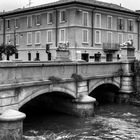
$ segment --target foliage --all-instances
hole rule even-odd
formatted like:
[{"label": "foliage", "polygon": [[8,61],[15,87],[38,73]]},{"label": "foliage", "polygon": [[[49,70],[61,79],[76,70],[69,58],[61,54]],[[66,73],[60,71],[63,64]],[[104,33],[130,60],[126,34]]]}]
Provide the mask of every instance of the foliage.
[{"label": "foliage", "polygon": [[61,80],[62,82],[62,79],[58,77],[52,76],[51,76],[47,79],[49,80],[53,83],[56,84],[60,82]]},{"label": "foliage", "polygon": [[1,44],[0,47],[0,54],[3,54],[11,56],[16,53],[17,53],[17,51],[16,46],[10,44],[6,45],[5,44]]},{"label": "foliage", "polygon": [[82,76],[75,73],[73,73],[71,77],[72,78],[77,82],[79,82],[83,81],[83,80]]}]

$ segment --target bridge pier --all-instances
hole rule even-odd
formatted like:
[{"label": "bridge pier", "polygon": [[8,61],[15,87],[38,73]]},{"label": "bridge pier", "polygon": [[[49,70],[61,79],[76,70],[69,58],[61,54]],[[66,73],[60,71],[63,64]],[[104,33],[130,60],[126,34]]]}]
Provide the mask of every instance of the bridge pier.
[{"label": "bridge pier", "polygon": [[88,92],[87,81],[81,81],[83,82],[79,82],[75,83],[75,87],[74,85],[76,97],[74,98],[65,98],[64,100],[63,96],[61,97],[62,96],[53,97],[54,105],[54,110],[55,110],[71,115],[81,117],[89,117],[94,116],[94,103],[96,100],[95,98],[88,96]]},{"label": "bridge pier", "polygon": [[26,116],[25,114],[15,110],[9,109],[11,110],[7,110],[1,115],[0,116],[0,140],[22,140],[23,126],[23,120]]},{"label": "bridge pier", "polygon": [[90,117],[94,116],[94,103],[96,100],[96,99],[87,95],[86,95],[84,96],[83,96],[77,99],[73,100],[73,104],[72,108],[74,112],[75,115],[81,117]]},{"label": "bridge pier", "polygon": [[121,84],[119,97],[119,101],[120,103],[125,102],[123,103],[128,103],[131,95],[135,92],[134,85],[134,59],[135,61],[134,50],[135,50],[133,46],[126,46],[121,48],[122,62],[122,70],[123,72],[121,78]]},{"label": "bridge pier", "polygon": [[94,103],[96,100],[95,98],[88,96],[88,85],[87,81],[81,81],[83,82],[78,82],[76,89],[77,87],[77,99],[74,100],[75,108],[76,109],[79,116],[84,117],[89,117],[94,116]]},{"label": "bridge pier", "polygon": [[55,97],[53,98],[54,104],[54,106],[52,106],[53,109],[63,113],[68,114],[73,116],[82,117],[90,117],[94,116],[94,103],[96,100],[94,98],[87,95],[86,95],[79,97],[75,99],[65,99],[65,102],[64,99],[60,97],[59,99],[59,97],[55,98]]}]

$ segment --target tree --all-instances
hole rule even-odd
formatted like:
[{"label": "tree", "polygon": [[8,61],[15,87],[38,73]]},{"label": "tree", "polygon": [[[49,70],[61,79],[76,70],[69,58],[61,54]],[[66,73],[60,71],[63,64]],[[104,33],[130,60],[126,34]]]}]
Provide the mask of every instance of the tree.
[{"label": "tree", "polygon": [[6,55],[7,56],[7,60],[9,60],[9,56],[11,56],[16,53],[17,53],[17,49],[16,46],[9,44],[1,44],[0,47],[0,51],[1,61],[2,59],[2,54]]}]

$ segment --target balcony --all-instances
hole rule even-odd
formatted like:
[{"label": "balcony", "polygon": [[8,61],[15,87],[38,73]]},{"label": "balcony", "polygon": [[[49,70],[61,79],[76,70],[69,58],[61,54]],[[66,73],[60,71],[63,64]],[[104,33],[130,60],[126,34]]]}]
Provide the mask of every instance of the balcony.
[{"label": "balcony", "polygon": [[103,43],[103,48],[104,52],[110,52],[119,51],[120,49],[120,44],[114,43]]}]

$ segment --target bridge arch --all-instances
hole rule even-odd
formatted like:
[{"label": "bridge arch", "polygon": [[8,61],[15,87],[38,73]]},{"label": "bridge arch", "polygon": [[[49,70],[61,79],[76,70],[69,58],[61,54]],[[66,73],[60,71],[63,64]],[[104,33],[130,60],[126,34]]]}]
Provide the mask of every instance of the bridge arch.
[{"label": "bridge arch", "polygon": [[75,93],[69,89],[62,87],[53,87],[50,89],[48,88],[38,89],[34,91],[28,93],[27,91],[26,96],[25,94],[23,98],[21,95],[21,99],[19,96],[18,106],[18,110],[19,109],[27,103],[31,101],[33,99],[41,95],[53,92],[57,92],[62,93],[69,96],[73,98],[76,98]]},{"label": "bridge arch", "polygon": [[97,102],[100,102],[98,103],[103,104],[109,102],[116,102],[116,99],[119,91],[120,85],[118,82],[109,80],[108,81],[102,80],[103,81],[99,81],[93,85],[89,88],[89,96],[91,96],[95,98],[96,98]]},{"label": "bridge arch", "polygon": [[118,88],[120,88],[120,83],[116,82],[117,81],[113,81],[107,80],[109,81],[102,80],[100,81],[99,81],[95,83],[94,82],[92,86],[90,86],[89,90],[89,94],[93,91],[98,87],[104,84],[108,84],[116,86]]}]

